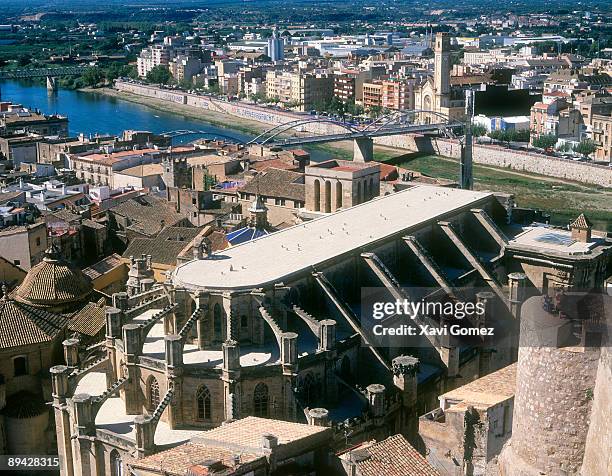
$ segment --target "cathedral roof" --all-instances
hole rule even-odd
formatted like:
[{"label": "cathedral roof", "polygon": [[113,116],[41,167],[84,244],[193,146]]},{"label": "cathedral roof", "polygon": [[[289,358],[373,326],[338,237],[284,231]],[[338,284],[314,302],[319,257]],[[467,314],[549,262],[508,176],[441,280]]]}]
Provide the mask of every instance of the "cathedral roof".
[{"label": "cathedral roof", "polygon": [[67,318],[29,305],[12,300],[5,295],[0,301],[0,349],[5,349],[13,347],[36,344],[52,341],[64,328],[67,322]]},{"label": "cathedral roof", "polygon": [[37,306],[57,307],[82,301],[90,295],[93,289],[90,281],[81,270],[72,266],[62,258],[57,248],[52,245],[45,253],[43,260],[29,270],[24,280],[14,293],[14,298],[18,301]]}]

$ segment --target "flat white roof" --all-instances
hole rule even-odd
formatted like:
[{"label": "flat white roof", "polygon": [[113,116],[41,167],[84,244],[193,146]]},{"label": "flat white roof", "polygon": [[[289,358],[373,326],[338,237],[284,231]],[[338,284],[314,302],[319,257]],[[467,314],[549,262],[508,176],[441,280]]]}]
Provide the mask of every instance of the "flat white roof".
[{"label": "flat white roof", "polygon": [[517,235],[514,239],[510,240],[509,245],[515,245],[526,246],[535,249],[549,251],[554,251],[560,253],[566,253],[570,255],[580,255],[589,253],[594,248],[603,240],[594,236],[588,243],[578,241],[572,238],[570,231],[546,226],[536,226],[534,227],[526,227],[524,231]]},{"label": "flat white roof", "polygon": [[357,206],[340,211],[215,253],[208,259],[192,261],[178,266],[173,273],[173,285],[190,289],[251,289],[282,281],[292,274],[305,270],[333,258],[394,234],[399,233],[462,208],[469,208],[492,195],[486,193],[424,185],[419,185],[412,188],[375,199]]}]

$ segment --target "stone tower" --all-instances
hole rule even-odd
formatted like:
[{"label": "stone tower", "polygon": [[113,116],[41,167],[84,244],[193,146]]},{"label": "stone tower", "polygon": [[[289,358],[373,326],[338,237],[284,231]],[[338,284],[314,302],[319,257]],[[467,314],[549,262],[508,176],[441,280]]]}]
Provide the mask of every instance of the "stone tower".
[{"label": "stone tower", "polygon": [[251,217],[251,226],[262,230],[268,227],[267,215],[268,209],[265,205],[260,195],[256,195],[255,200],[251,204],[249,208],[249,212]]},{"label": "stone tower", "polygon": [[167,188],[191,188],[192,183],[191,176],[191,169],[186,158],[173,158],[171,151],[168,156],[163,158],[162,162],[163,170],[163,180]]},{"label": "stone tower", "polygon": [[584,346],[565,312],[551,311],[545,308],[542,297],[534,297],[524,302],[521,312],[520,337],[511,440],[504,448],[499,458],[500,473],[505,476],[580,475],[587,440],[600,348]]},{"label": "stone tower", "polygon": [[435,107],[437,112],[442,108],[448,108],[450,105],[450,74],[451,70],[450,53],[450,39],[447,33],[436,33],[434,49],[434,77],[435,101]]}]

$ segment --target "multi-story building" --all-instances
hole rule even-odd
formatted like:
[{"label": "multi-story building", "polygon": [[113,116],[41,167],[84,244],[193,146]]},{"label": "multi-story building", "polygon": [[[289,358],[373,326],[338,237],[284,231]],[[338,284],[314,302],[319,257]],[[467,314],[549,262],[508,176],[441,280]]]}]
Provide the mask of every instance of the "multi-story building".
[{"label": "multi-story building", "polygon": [[365,109],[369,109],[374,108],[378,108],[382,107],[383,87],[381,82],[377,80],[373,81],[368,81],[363,83],[362,90],[362,103]]},{"label": "multi-story building", "polygon": [[591,138],[596,143],[597,147],[593,157],[597,160],[606,160],[612,162],[612,116],[609,114],[606,115],[602,114],[593,114],[591,121]]},{"label": "multi-story building", "polygon": [[291,97],[292,77],[294,73],[282,71],[271,70],[266,73],[266,95],[270,98],[276,99],[280,102],[287,103],[291,101]]},{"label": "multi-story building", "polygon": [[137,60],[138,75],[144,78],[153,68],[161,65],[165,66],[169,66],[170,61],[172,58],[172,46],[165,44],[156,44],[142,50]]},{"label": "multi-story building", "polygon": [[542,102],[537,102],[531,107],[530,122],[531,138],[541,135],[552,135],[560,137],[566,137],[577,138],[580,134],[580,125],[582,121],[578,110],[574,109],[565,101],[561,99],[556,99],[546,103]]},{"label": "multi-story building", "polygon": [[414,109],[414,93],[413,89],[414,81],[397,79],[382,80],[382,107],[391,110],[400,111]]},{"label": "multi-story building", "polygon": [[30,225],[10,226],[0,230],[0,255],[8,261],[24,270],[28,270],[42,260],[47,244],[47,229],[45,223],[40,222]]},{"label": "multi-story building", "polygon": [[347,103],[355,100],[356,87],[355,86],[356,80],[354,75],[348,74],[338,74],[334,76],[334,96],[344,103]]},{"label": "multi-story building", "polygon": [[194,56],[190,56],[178,55],[169,62],[169,69],[174,79],[178,82],[184,81],[191,82],[194,76],[198,74],[202,69],[202,65],[200,59]]},{"label": "multi-story building", "polygon": [[320,104],[330,100],[333,96],[334,84],[334,76],[311,73],[278,71],[268,71],[266,75],[266,89],[268,97],[275,98],[280,102],[293,104],[299,110],[304,111],[309,110]]},{"label": "multi-story building", "polygon": [[57,114],[51,115],[46,115],[37,110],[33,111],[18,104],[14,104],[10,102],[0,102],[0,135],[11,135],[19,132],[39,134],[45,136],[57,136],[64,137],[68,135],[68,118]]},{"label": "multi-story building", "polygon": [[70,155],[69,160],[70,166],[76,173],[77,178],[84,182],[95,185],[104,185],[115,188],[114,172],[123,170],[134,166],[159,162],[164,154],[162,151],[155,149],[140,149],[105,153],[91,153]]},{"label": "multi-story building", "polygon": [[329,75],[323,75],[307,73],[298,73],[293,75],[291,83],[291,91],[292,101],[298,104],[298,109],[302,111],[310,110],[314,108],[318,105],[323,104],[330,100],[333,96],[334,82],[333,76]]}]

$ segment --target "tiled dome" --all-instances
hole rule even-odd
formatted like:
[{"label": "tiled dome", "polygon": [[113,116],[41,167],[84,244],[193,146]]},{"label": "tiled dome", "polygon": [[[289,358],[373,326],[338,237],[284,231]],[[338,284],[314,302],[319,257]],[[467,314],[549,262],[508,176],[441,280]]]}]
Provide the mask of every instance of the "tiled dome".
[{"label": "tiled dome", "polygon": [[41,307],[62,308],[84,301],[91,293],[93,288],[90,280],[77,268],[73,267],[62,258],[57,248],[53,245],[45,252],[45,256],[41,262],[30,269],[21,285],[15,291],[14,298],[18,301]]}]

